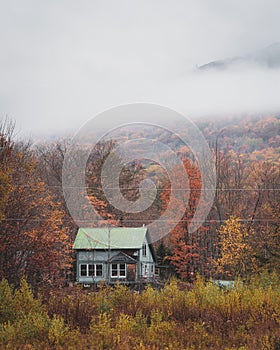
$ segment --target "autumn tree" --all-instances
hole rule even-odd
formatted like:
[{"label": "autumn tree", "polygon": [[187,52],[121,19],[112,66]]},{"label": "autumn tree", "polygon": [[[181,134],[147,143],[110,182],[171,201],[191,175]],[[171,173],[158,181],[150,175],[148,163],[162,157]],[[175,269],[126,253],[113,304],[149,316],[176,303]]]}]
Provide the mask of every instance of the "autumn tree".
[{"label": "autumn tree", "polygon": [[170,261],[166,258],[171,255],[171,252],[168,246],[165,244],[163,238],[159,243],[156,249],[157,263],[160,265],[168,264],[169,262]]},{"label": "autumn tree", "polygon": [[252,217],[250,222],[255,231],[255,243],[256,257],[259,269],[280,270],[280,198],[280,189],[279,191],[280,177],[279,164],[274,164],[274,162],[264,161],[253,162],[251,169],[250,181],[253,184],[251,197],[253,198],[254,208]]},{"label": "autumn tree", "polygon": [[13,149],[13,142],[12,138],[14,130],[14,124],[10,121],[6,119],[1,121],[0,128],[0,223],[4,216],[4,211],[7,201],[10,189],[11,182],[10,177],[11,164],[10,163],[11,154]]},{"label": "autumn tree", "polygon": [[[135,227],[151,222],[160,216],[161,209],[160,202],[160,195],[158,190],[156,199],[150,207],[142,212],[130,212],[130,209],[140,197],[140,186],[142,181],[148,178],[152,180],[158,188],[160,185],[154,173],[162,175],[162,171],[159,166],[152,161],[137,158],[137,154],[134,155],[136,159],[128,163],[124,164],[121,155],[116,150],[117,140],[107,140],[98,143],[91,153],[87,163],[86,176],[87,188],[87,192],[90,202],[98,213],[105,221],[101,220],[100,224],[106,224],[108,220],[112,222],[116,225],[120,225],[128,227],[134,226]],[[104,183],[102,183],[102,170],[109,154],[113,160],[110,164],[110,174],[106,177],[107,181],[106,187],[113,201],[111,202],[107,197],[104,191]],[[115,207],[112,203],[118,203],[124,200],[129,204],[127,210],[121,210]],[[116,182],[113,181],[116,177],[118,173],[118,178]],[[149,190],[145,194],[149,194]]]},{"label": "autumn tree", "polygon": [[60,203],[55,201],[53,196],[38,172],[37,161],[28,143],[16,142],[8,159],[10,166],[10,188],[4,210],[4,219],[0,226],[0,277],[5,278],[10,282],[16,285],[19,284],[21,277],[25,276],[30,283],[34,286],[44,285],[48,284],[57,285],[65,282],[67,272],[70,268],[71,259],[70,250],[70,241],[63,223],[63,213]]},{"label": "autumn tree", "polygon": [[[187,159],[184,159],[184,166],[186,170],[186,173],[189,179],[189,189],[184,189],[189,191],[189,197],[187,205],[179,200],[174,201],[174,214],[179,208],[183,209],[184,214],[180,221],[177,225],[170,233],[171,254],[168,258],[174,267],[177,274],[183,279],[192,280],[195,270],[195,263],[200,257],[199,233],[197,232],[193,233],[189,232],[189,226],[197,208],[201,192],[201,176],[198,168],[196,164]],[[166,188],[162,194],[163,210],[169,205],[170,189]],[[183,181],[178,174],[176,182]],[[174,169],[175,173],[176,169]]]},{"label": "autumn tree", "polygon": [[231,216],[230,218],[225,221],[218,231],[219,239],[220,257],[215,260],[215,264],[217,268],[217,273],[225,275],[229,277],[234,277],[239,276],[244,277],[255,268],[255,261],[253,249],[249,242],[249,241],[253,232],[249,232],[247,228],[243,225],[238,217]]},{"label": "autumn tree", "polygon": [[62,183],[62,173],[63,163],[66,152],[69,145],[69,139],[63,140],[47,143],[37,145],[35,151],[36,165],[39,177],[44,181],[45,185],[48,189],[56,203],[60,203],[60,207],[64,214],[62,218],[63,225],[71,239],[74,240],[77,232],[77,226],[70,214],[67,206],[63,192]]}]

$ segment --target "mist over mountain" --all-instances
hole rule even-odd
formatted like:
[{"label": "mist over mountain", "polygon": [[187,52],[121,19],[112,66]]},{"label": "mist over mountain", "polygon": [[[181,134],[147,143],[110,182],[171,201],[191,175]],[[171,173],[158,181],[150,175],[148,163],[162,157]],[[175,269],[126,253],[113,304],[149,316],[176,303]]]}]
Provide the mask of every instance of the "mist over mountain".
[{"label": "mist over mountain", "polygon": [[276,0],[230,0],[225,3],[217,0],[199,1],[188,0],[151,2],[146,0],[133,2],[127,0],[102,2],[86,0],[81,5],[69,0],[39,2],[34,0],[27,0],[28,7],[24,1],[4,1],[0,14],[0,34],[1,46],[0,69],[0,118],[7,116],[15,121],[22,137],[38,138],[74,134],[88,121],[104,111],[116,106],[142,102],[166,106],[193,119],[209,116],[213,118],[231,115],[259,113],[269,114],[280,112],[279,92],[280,88],[280,33],[279,9],[280,3]]},{"label": "mist over mountain", "polygon": [[212,61],[206,64],[202,65],[197,68],[200,70],[223,70],[239,65],[258,65],[261,67],[270,69],[279,68],[280,66],[280,43],[278,42],[263,48],[257,51],[252,52],[243,56],[238,56],[225,59],[218,60]]}]

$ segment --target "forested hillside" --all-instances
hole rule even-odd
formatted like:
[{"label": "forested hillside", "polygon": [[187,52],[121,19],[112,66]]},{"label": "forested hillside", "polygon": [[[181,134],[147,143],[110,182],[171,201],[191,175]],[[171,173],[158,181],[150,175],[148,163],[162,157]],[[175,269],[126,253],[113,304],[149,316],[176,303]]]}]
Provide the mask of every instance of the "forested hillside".
[{"label": "forested hillside", "polygon": [[[61,140],[34,145],[30,141],[16,139],[16,126],[9,120],[2,121],[0,132],[0,275],[0,347],[8,349],[164,349],[278,349],[280,344],[279,321],[280,225],[280,179],[279,160],[280,144],[279,135],[280,121],[278,117],[269,116],[249,117],[202,122],[198,124],[209,144],[215,162],[217,178],[214,202],[206,220],[197,231],[191,233],[189,227],[200,198],[203,194],[200,169],[190,150],[178,137],[165,130],[151,129],[148,134],[144,128],[132,130],[130,136],[140,140],[145,136],[162,142],[176,149],[184,165],[189,181],[189,197],[187,205],[179,201],[173,204],[174,215],[184,205],[184,215],[168,235],[156,243],[158,264],[164,272],[161,291],[148,287],[140,294],[120,285],[114,288],[103,285],[91,294],[72,284],[75,280],[75,258],[71,248],[78,228],[68,210],[62,188],[62,172],[63,162],[70,140]],[[113,138],[100,141],[91,152],[86,169],[87,196],[102,217],[98,225],[142,226],[160,218],[168,206],[172,192],[167,172],[158,163],[144,159],[138,159],[124,166],[120,174],[119,185],[122,195],[132,202],[140,196],[139,185],[146,178],[153,180],[158,190],[153,205],[143,212],[132,214],[122,212],[110,204],[102,189],[101,170],[108,156],[128,134],[123,134],[120,139]],[[211,278],[236,280],[233,289],[223,290],[211,283]],[[178,183],[183,180],[175,165],[173,170]],[[174,274],[179,280],[171,279]],[[168,151],[163,157],[169,158]]]},{"label": "forested hillside", "polygon": [[[183,279],[192,280],[195,274],[199,273],[207,277],[233,278],[237,276],[245,277],[250,274],[263,269],[280,270],[280,240],[279,236],[280,198],[279,184],[280,120],[278,116],[247,116],[237,119],[231,118],[199,122],[198,125],[208,141],[215,160],[217,177],[216,196],[211,210],[207,218],[198,231],[190,234],[188,228],[201,194],[201,178],[199,168],[189,149],[174,135],[165,130],[152,129],[148,132],[143,128],[130,131],[135,138],[147,137],[159,140],[176,148],[184,163],[190,182],[190,197],[184,215],[178,224],[167,237],[157,243],[159,260],[164,265],[170,265],[170,271]],[[71,248],[77,228],[68,212],[62,192],[61,175],[64,156],[69,141],[58,141],[35,146],[30,142],[15,140],[15,126],[10,121],[3,121],[1,127],[1,199],[0,208],[1,228],[0,232],[1,248],[1,276],[17,286],[24,275],[33,286],[52,285],[62,285],[74,279],[73,256]],[[157,185],[157,195],[153,205],[142,213],[131,214],[120,212],[107,201],[101,185],[101,169],[108,155],[114,150],[120,140],[108,139],[99,143],[92,152],[88,161],[87,172],[88,195],[92,203],[104,219],[103,225],[109,222],[117,225],[132,226],[141,226],[159,218],[168,204],[171,189],[167,174],[158,164],[142,159],[138,159],[124,167],[119,180],[122,195],[132,201],[139,197],[139,183],[146,178],[152,179]]]}]

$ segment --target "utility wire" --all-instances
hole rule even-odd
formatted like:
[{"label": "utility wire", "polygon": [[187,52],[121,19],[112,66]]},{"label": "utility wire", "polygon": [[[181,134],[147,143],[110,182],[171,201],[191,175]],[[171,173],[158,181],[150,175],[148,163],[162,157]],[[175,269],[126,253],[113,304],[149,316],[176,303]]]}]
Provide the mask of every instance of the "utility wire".
[{"label": "utility wire", "polygon": [[[190,190],[193,191],[280,191],[280,188],[203,188],[199,189],[195,188],[173,188],[169,187],[171,188],[155,188],[159,191],[171,191],[169,190],[184,191]],[[74,189],[88,190],[91,189],[102,190],[103,192],[103,187],[87,186],[86,187],[80,186],[65,186],[62,188],[62,186],[51,185],[47,185],[46,188]],[[138,187],[130,187],[126,188],[118,187],[106,187],[107,190],[120,190],[124,191],[129,190],[139,190],[140,186]],[[21,185],[16,187],[20,188],[28,188],[31,186],[27,185]],[[150,189],[148,188],[141,188],[141,190],[146,191],[150,191]]]},{"label": "utility wire", "polygon": [[[192,221],[194,220],[189,219],[189,220],[184,219],[177,221],[179,220],[158,219],[153,220],[151,219],[130,219],[126,220],[124,219],[125,222],[138,222],[142,223],[143,221],[148,222],[153,222],[157,221],[166,222],[185,222],[204,223],[224,222],[228,219],[219,220],[221,219],[198,220]],[[42,222],[59,222],[62,220],[44,219],[38,219],[16,218],[5,218],[1,220],[4,221],[21,221]],[[280,220],[274,219],[239,219],[240,222],[279,222]],[[86,220],[78,220],[81,222],[94,222],[99,221],[104,222],[108,222],[108,220],[106,219],[98,219],[88,220],[84,219]]]}]

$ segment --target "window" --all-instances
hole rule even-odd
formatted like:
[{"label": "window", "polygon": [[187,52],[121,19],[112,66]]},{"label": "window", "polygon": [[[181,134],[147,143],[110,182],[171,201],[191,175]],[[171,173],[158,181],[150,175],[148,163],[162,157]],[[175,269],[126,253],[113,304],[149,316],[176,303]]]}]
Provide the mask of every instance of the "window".
[{"label": "window", "polygon": [[143,273],[144,277],[147,277],[148,273],[148,268],[147,264],[144,264],[143,267]]},{"label": "window", "polygon": [[88,276],[89,276],[93,277],[94,275],[95,265],[91,264],[89,264],[88,267]]},{"label": "window", "polygon": [[101,264],[80,264],[80,276],[87,277],[101,277],[103,274],[103,265]]},{"label": "window", "polygon": [[111,277],[114,278],[125,278],[126,276],[126,264],[122,263],[113,263],[115,264],[111,264]]},{"label": "window", "polygon": [[125,264],[119,264],[119,276],[121,277],[125,277],[126,275],[126,268]]},{"label": "window", "polygon": [[96,264],[96,269],[95,276],[101,277],[103,274],[103,265],[101,264]]},{"label": "window", "polygon": [[147,255],[147,247],[145,243],[143,243],[142,248],[142,255],[145,256]]},{"label": "window", "polygon": [[111,267],[111,277],[118,277],[118,264],[112,264]]},{"label": "window", "polygon": [[80,275],[83,276],[87,276],[87,265],[86,264],[82,264],[81,266],[80,264]]}]

